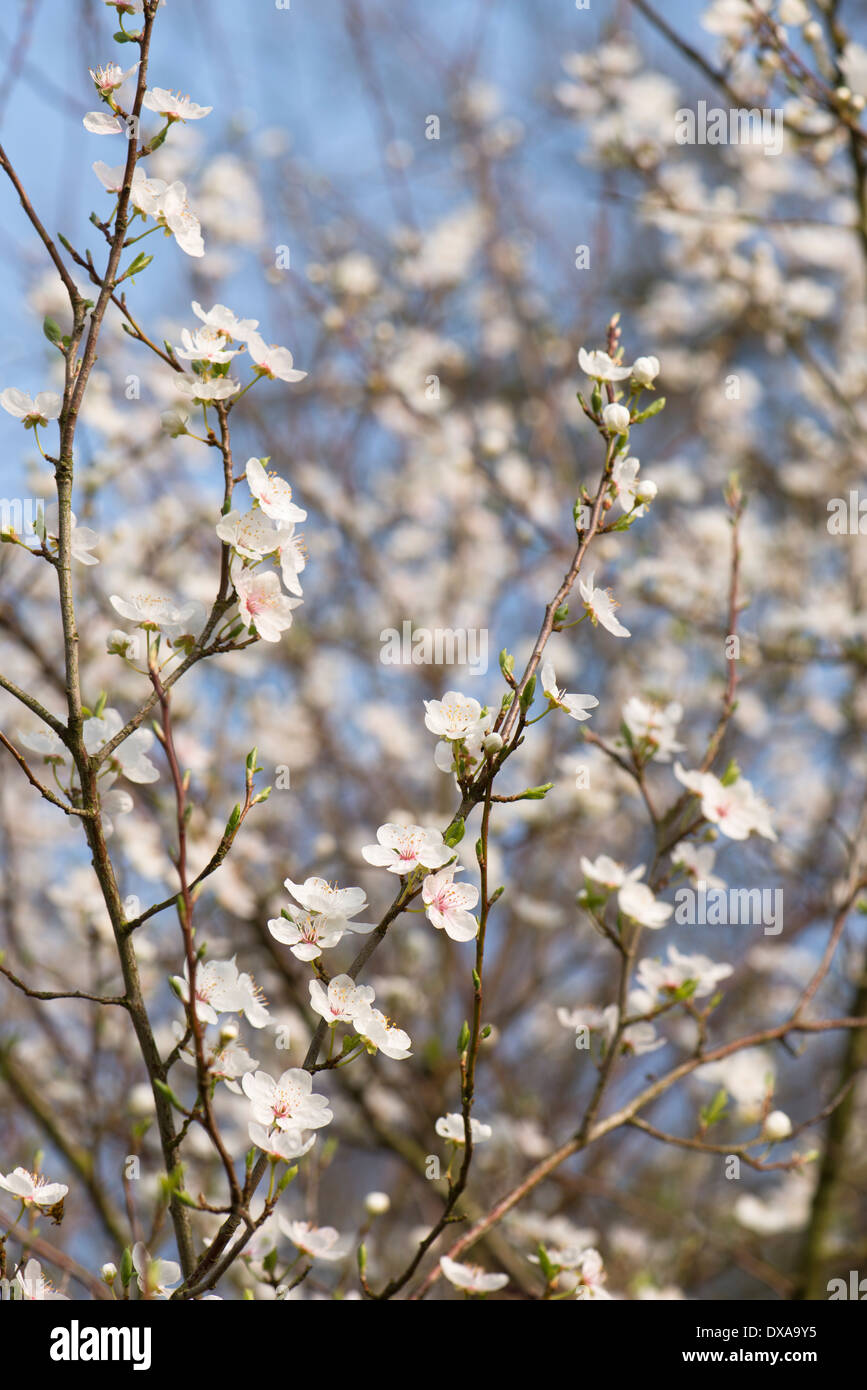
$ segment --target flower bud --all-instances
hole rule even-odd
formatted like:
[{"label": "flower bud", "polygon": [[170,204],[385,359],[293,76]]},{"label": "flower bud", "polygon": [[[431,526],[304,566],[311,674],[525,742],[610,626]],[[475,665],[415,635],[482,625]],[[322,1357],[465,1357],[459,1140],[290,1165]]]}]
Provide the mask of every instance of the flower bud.
[{"label": "flower bud", "polygon": [[153,1114],[155,1109],[155,1104],[152,1090],[150,1084],[140,1083],[132,1087],[128,1093],[127,1102],[130,1113],[134,1115],[145,1116]]},{"label": "flower bud", "polygon": [[780,0],[778,11],[780,22],[785,25],[799,26],[809,20],[809,11],[803,0]]},{"label": "flower bud", "polygon": [[650,355],[637,358],[632,369],[633,380],[643,386],[651,385],[660,370],[660,363],[658,357]]},{"label": "flower bud", "polygon": [[370,1216],[386,1214],[390,1210],[391,1202],[390,1197],[385,1192],[375,1191],[367,1194],[364,1201],[365,1209]]},{"label": "flower bud", "polygon": [[658,492],[658,486],[653,480],[648,479],[639,481],[635,489],[635,494],[639,501],[643,503],[652,501],[656,496]]},{"label": "flower bud", "polygon": [[237,1039],[239,1033],[239,1029],[237,1024],[233,1022],[225,1022],[220,1029],[219,1037],[220,1045],[223,1046]]},{"label": "flower bud", "polygon": [[765,1119],[763,1133],[768,1140],[777,1141],[787,1138],[792,1132],[792,1122],[786,1113],[780,1110],[774,1110]]},{"label": "flower bud", "polygon": [[503,737],[497,732],[492,732],[485,737],[482,742],[482,746],[485,752],[491,754],[498,752],[503,746]]},{"label": "flower bud", "polygon": [[131,643],[130,635],[122,630],[118,629],[110,631],[106,640],[107,652],[110,654],[115,654],[124,657],[128,656]]},{"label": "flower bud", "polygon": [[630,412],[625,406],[615,403],[609,403],[602,412],[603,423],[613,434],[626,434],[630,426]]},{"label": "flower bud", "polygon": [[108,1262],[101,1267],[100,1274],[100,1278],[108,1285],[112,1284],[117,1275],[117,1268],[114,1263]]},{"label": "flower bud", "polygon": [[165,411],[161,416],[162,429],[173,438],[178,437],[187,433],[187,424],[189,420],[189,415],[181,409]]}]

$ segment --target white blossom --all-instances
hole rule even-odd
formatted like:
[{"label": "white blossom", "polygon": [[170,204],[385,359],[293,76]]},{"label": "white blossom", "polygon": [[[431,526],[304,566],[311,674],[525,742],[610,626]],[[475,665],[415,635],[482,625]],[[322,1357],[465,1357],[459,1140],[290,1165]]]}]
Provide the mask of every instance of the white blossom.
[{"label": "white blossom", "polygon": [[632,370],[630,367],[615,363],[608,353],[598,350],[588,352],[582,347],[578,353],[578,359],[579,365],[586,375],[598,381],[614,382],[628,378]]},{"label": "white blossom", "polygon": [[479,924],[469,909],[475,906],[479,897],[479,890],[473,885],[454,882],[454,875],[461,870],[455,866],[451,866],[426,876],[422,884],[422,897],[429,920],[436,928],[444,929],[449,937],[456,941],[467,941],[475,938],[479,930]]},{"label": "white blossom", "polygon": [[[435,1131],[441,1137],[457,1145],[465,1145],[465,1127],[463,1115],[459,1113],[451,1112],[436,1119]],[[471,1137],[473,1145],[483,1142],[491,1138],[493,1128],[471,1117],[470,1122]]]},{"label": "white blossom", "polygon": [[603,590],[595,587],[595,572],[590,574],[587,581],[579,580],[579,590],[582,600],[594,626],[598,623],[615,636],[626,637],[632,635],[614,615],[614,609],[620,605],[613,599],[610,589]]},{"label": "white blossom", "polygon": [[482,1295],[504,1288],[508,1282],[508,1274],[488,1273],[478,1266],[457,1262],[443,1255],[440,1259],[440,1266],[445,1277],[456,1287],[468,1294]]},{"label": "white blossom", "polygon": [[0,395],[0,404],[8,413],[21,420],[28,429],[35,425],[44,426],[51,420],[58,418],[62,407],[62,397],[56,393],[48,391],[39,392],[34,399],[27,393],[14,388],[6,388]]},{"label": "white blossom", "polygon": [[362,854],[369,864],[385,868],[390,872],[400,875],[408,874],[420,866],[431,869],[441,868],[452,856],[452,851],[444,844],[442,834],[436,830],[416,825],[406,826],[386,823],[376,831],[378,844],[362,847]]},{"label": "white blossom", "polygon": [[589,711],[599,705],[598,698],[585,694],[569,694],[557,686],[555,670],[550,659],[546,659],[542,665],[540,674],[543,693],[552,704],[564,710],[574,719],[581,721],[591,718]]}]

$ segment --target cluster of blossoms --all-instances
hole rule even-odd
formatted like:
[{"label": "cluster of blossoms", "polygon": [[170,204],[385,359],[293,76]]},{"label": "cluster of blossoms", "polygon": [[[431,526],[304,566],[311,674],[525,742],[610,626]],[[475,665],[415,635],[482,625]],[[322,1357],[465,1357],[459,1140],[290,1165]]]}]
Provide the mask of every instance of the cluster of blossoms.
[{"label": "cluster of blossoms", "polygon": [[[146,784],[158,781],[159,772],[147,753],[155,741],[151,729],[139,728],[130,733],[103,762],[99,776],[100,806],[107,835],[112,831],[112,817],[129,813],[133,808],[133,800],[129,792],[113,785],[119,775],[133,783]],[[80,791],[77,771],[71,752],[52,729],[42,728],[34,731],[21,730],[18,734],[19,741],[53,768],[55,780],[72,801]],[[98,714],[89,715],[83,722],[82,737],[86,752],[94,756],[117,735],[124,725],[118,710],[106,706]]]},{"label": "cluster of blossoms", "polygon": [[335,1028],[340,1023],[349,1025],[370,1051],[380,1051],[386,1056],[395,1060],[404,1060],[410,1056],[410,1037],[379,1010],[373,1007],[375,992],[372,986],[359,986],[349,975],[341,974],[332,978],[326,988],[318,978],[309,982],[310,1000],[312,1009],[324,1019],[329,1028]]},{"label": "cluster of blossoms", "polygon": [[658,901],[648,885],[640,881],[646,868],[643,864],[628,872],[623,865],[603,853],[592,862],[582,855],[580,863],[585,877],[585,887],[579,895],[579,901],[591,908],[604,904],[610,894],[616,890],[618,907],[623,916],[643,926],[655,929],[663,927],[673,912],[673,906]]},{"label": "cluster of blossoms", "polygon": [[686,771],[676,762],[674,770],[676,778],[695,796],[701,798],[701,811],[704,818],[732,840],[746,840],[753,831],[765,838],[775,841],[777,837],[771,822],[771,809],[748,781],[735,773],[731,779],[727,774],[722,780],[710,772]]},{"label": "cluster of blossoms", "polygon": [[[190,256],[198,258],[204,256],[204,244],[199,220],[190,207],[185,186],[179,179],[167,184],[163,179],[147,177],[142,166],[136,165],[130,187],[130,202],[135,214],[145,221],[149,217],[169,235],[173,235],[180,249]],[[96,92],[109,110],[89,112],[82,118],[85,129],[100,136],[125,134],[129,139],[138,136],[137,122],[120,105],[117,94],[126,82],[138,72],[138,62],[125,71],[115,62],[90,71]],[[199,105],[188,98],[159,87],[144,91],[142,105],[165,122],[163,129],[155,134],[147,144],[148,151],[159,147],[172,123],[201,119],[208,115],[213,108]],[[93,169],[106,191],[117,198],[125,183],[125,163],[112,168],[102,161],[95,161]]]},{"label": "cluster of blossoms", "polygon": [[287,878],[284,884],[296,902],[281,910],[281,917],[269,920],[268,927],[275,939],[289,946],[293,955],[301,961],[315,960],[326,949],[336,946],[347,932],[366,934],[373,930],[373,925],[351,920],[367,908],[367,899],[363,889],[356,887],[340,889],[317,877],[310,877],[300,885]]},{"label": "cluster of blossoms", "polygon": [[[232,549],[231,574],[244,626],[254,630],[264,641],[277,642],[282,631],[291,627],[293,610],[300,605],[302,591],[298,576],[305,566],[305,556],[301,537],[295,535],[295,523],[306,519],[306,512],[292,502],[291,487],[282,478],[267,472],[261,460],[252,457],[246,464],[246,479],[254,501],[254,506],[243,514],[233,510],[227,513],[216,526],[217,534]],[[277,571],[258,568],[267,557],[279,563],[282,579],[291,597],[283,593]]]},{"label": "cluster of blossoms", "polygon": [[422,897],[428,918],[435,927],[444,930],[455,941],[468,941],[478,934],[478,923],[470,910],[478,902],[479,892],[474,885],[453,882],[455,874],[463,871],[461,867],[449,862],[455,857],[438,830],[415,825],[406,826],[387,823],[377,829],[377,844],[362,847],[362,853],[367,862],[402,877],[412,875],[423,869],[436,871],[421,876]]},{"label": "cluster of blossoms", "polygon": [[[190,363],[191,371],[177,375],[172,384],[187,403],[206,405],[219,401],[228,401],[242,391],[241,383],[230,376],[235,359],[246,350],[252,362],[254,375],[248,386],[259,379],[281,380],[291,385],[306,379],[307,373],[295,367],[292,352],[278,344],[268,344],[258,330],[258,319],[239,319],[226,305],[218,304],[206,311],[198,301],[192,301],[192,309],[204,326],[181,331],[181,346],[174,348],[176,358]],[[180,411],[166,413],[163,424],[169,434],[176,436],[186,432],[186,418]],[[297,507],[287,520],[304,520]]]}]

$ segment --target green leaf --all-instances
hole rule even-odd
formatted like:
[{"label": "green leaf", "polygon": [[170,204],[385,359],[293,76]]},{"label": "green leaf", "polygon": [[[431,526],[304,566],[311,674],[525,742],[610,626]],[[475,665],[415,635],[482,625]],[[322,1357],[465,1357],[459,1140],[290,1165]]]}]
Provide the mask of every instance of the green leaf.
[{"label": "green leaf", "polygon": [[465,1020],[462,1025],[458,1040],[457,1049],[459,1054],[463,1053],[467,1048],[470,1038],[470,1029],[467,1021]]},{"label": "green leaf", "polygon": [[155,1078],[153,1081],[154,1088],[176,1109],[182,1114],[186,1113],[183,1107],[171,1088],[167,1083]]},{"label": "green leaf", "polygon": [[720,1088],[709,1105],[700,1111],[701,1122],[706,1130],[722,1120],[726,1112],[728,1097],[725,1088]]},{"label": "green leaf", "polygon": [[499,663],[502,673],[507,677],[513,674],[514,668],[514,656],[505,648],[500,652],[499,659]]},{"label": "green leaf", "polygon": [[457,817],[450,825],[445,832],[443,838],[446,845],[450,847],[454,847],[463,839],[465,832],[465,823],[463,817]]},{"label": "green leaf", "polygon": [[737,782],[740,776],[740,769],[738,763],[732,758],[727,767],[720,780],[723,786],[729,786]]},{"label": "green leaf", "polygon": [[536,684],[536,677],[535,672],[530,678],[520,696],[520,703],[522,710],[526,711],[532,703],[535,694]]},{"label": "green leaf", "polygon": [[676,990],[672,993],[672,999],[678,1002],[691,998],[695,991],[698,985],[698,981],[694,979],[688,979]]},{"label": "green leaf", "polygon": [[560,1267],[552,1262],[544,1246],[540,1242],[537,1246],[537,1252],[540,1267],[545,1277],[546,1281],[550,1282],[554,1279],[559,1271]]},{"label": "green leaf", "polygon": [[60,327],[50,316],[46,316],[43,321],[43,333],[47,339],[56,345],[60,344],[62,336]]},{"label": "green leaf", "polygon": [[133,261],[120,278],[123,279],[132,277],[142,272],[153,260],[153,256],[140,251]]},{"label": "green leaf", "polygon": [[131,1251],[129,1247],[125,1247],[121,1258],[120,1273],[121,1279],[124,1287],[128,1286],[132,1279],[134,1270]]},{"label": "green leaf", "polygon": [[640,423],[661,412],[666,406],[666,397],[660,397],[655,400],[644,410],[632,417],[632,424]]},{"label": "green leaf", "polygon": [[553,783],[549,783],[527,789],[516,798],[517,800],[528,799],[535,800],[544,798],[553,786]]}]

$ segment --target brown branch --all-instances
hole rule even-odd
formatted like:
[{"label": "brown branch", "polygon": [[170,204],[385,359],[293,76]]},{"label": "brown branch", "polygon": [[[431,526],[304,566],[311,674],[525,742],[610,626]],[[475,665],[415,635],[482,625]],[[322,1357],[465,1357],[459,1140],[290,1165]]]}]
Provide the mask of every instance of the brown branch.
[{"label": "brown branch", "polygon": [[4,734],[0,731],[0,742],[9,752],[21,768],[31,784],[40,794],[45,799],[63,811],[67,815],[83,817],[91,816],[93,812],[82,808],[78,808],[65,803],[36,778],[26,761]]}]

